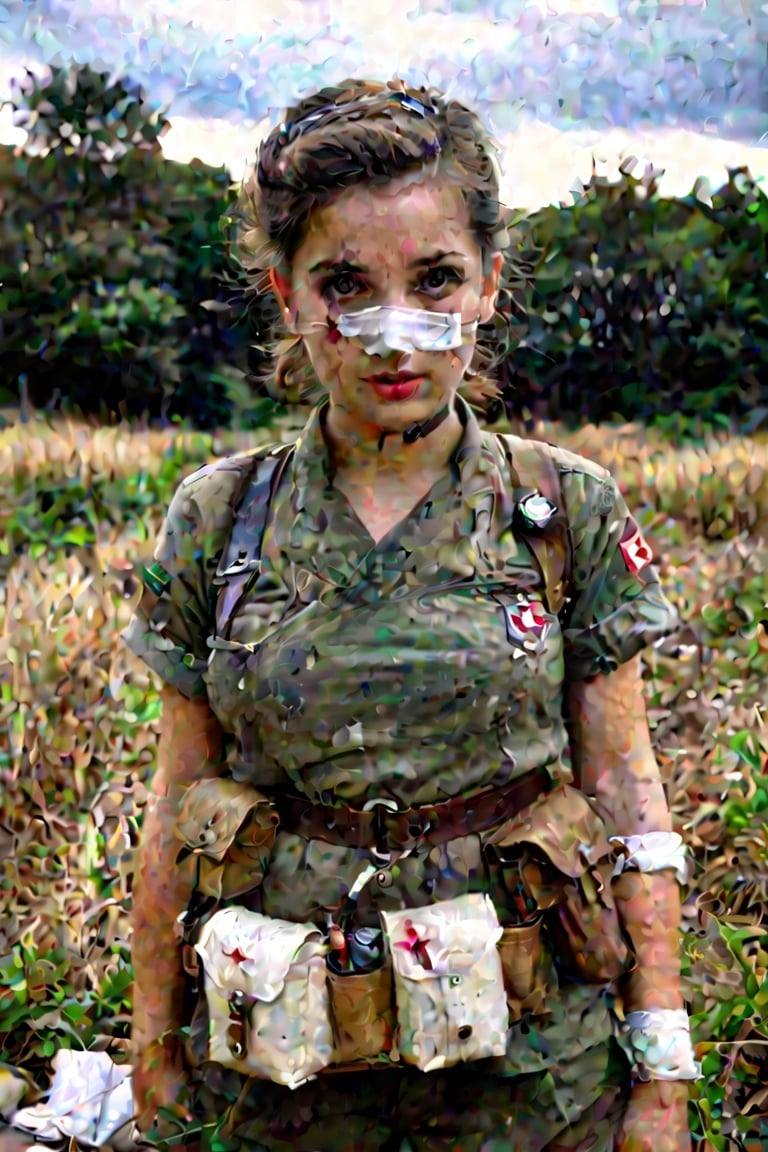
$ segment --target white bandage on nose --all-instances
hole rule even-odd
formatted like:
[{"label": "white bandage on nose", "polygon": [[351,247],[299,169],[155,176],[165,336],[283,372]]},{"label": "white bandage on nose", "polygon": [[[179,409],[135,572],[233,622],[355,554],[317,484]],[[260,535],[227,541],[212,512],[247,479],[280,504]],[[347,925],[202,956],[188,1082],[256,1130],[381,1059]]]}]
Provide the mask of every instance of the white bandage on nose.
[{"label": "white bandage on nose", "polygon": [[406,352],[423,351],[443,351],[458,347],[463,343],[464,336],[473,334],[477,329],[478,321],[462,324],[461,313],[443,313],[389,306],[375,306],[354,312],[342,314],[334,322],[342,336],[356,340],[369,355],[381,355],[393,350]]}]

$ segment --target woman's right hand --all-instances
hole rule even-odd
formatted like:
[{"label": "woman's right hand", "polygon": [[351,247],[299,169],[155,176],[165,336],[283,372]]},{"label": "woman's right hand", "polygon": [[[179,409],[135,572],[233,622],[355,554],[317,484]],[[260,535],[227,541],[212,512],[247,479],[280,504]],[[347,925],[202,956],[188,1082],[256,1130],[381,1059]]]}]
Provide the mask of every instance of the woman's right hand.
[{"label": "woman's right hand", "polygon": [[134,1120],[141,1133],[146,1134],[153,1126],[161,1133],[169,1119],[158,1115],[162,1110],[171,1113],[181,1123],[189,1123],[194,1119],[190,1110],[191,1098],[188,1075],[188,1070],[181,1045],[168,1039],[152,1041],[139,1054],[134,1066],[133,1081]]}]

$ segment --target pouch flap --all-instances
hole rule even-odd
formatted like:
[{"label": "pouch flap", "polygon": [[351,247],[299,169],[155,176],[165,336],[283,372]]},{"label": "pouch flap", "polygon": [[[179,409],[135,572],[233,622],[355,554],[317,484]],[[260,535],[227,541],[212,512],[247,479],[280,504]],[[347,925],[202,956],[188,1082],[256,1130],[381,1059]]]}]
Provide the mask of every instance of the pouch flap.
[{"label": "pouch flap", "polygon": [[254,998],[267,1003],[274,1001],[282,992],[290,970],[295,963],[308,960],[314,955],[325,956],[328,950],[323,933],[312,924],[294,923],[269,917],[240,908],[221,909],[201,927],[198,939],[194,946],[203,964],[206,975],[225,997],[239,990]]},{"label": "pouch flap", "polygon": [[257,856],[254,849],[249,859],[235,860],[231,859],[237,849],[235,842],[226,858],[221,862],[201,854],[196,857],[199,863],[195,879],[195,887],[203,896],[212,897],[219,901],[224,900],[231,900],[250,893],[262,883],[265,869],[263,856]]},{"label": "pouch flap", "polygon": [[274,836],[279,817],[271,801],[254,787],[224,777],[196,781],[185,791],[176,825],[175,836],[183,841],[189,851],[196,851],[221,862],[249,816],[250,820],[242,835],[249,846],[262,843],[269,844]]},{"label": "pouch flap", "polygon": [[505,851],[522,844],[532,845],[540,849],[558,870],[574,879],[583,877],[598,861],[614,855],[614,851],[608,840],[608,830],[594,803],[576,788],[568,785],[561,785],[551,793],[535,802],[483,837],[484,845],[493,847],[500,859],[504,859]]},{"label": "pouch flap", "polygon": [[428,980],[436,977],[458,975],[477,967],[478,961],[488,952],[492,964],[497,964],[496,945],[503,934],[495,908],[488,894],[472,893],[430,906],[393,912],[381,911],[395,967],[402,975],[414,980]]}]

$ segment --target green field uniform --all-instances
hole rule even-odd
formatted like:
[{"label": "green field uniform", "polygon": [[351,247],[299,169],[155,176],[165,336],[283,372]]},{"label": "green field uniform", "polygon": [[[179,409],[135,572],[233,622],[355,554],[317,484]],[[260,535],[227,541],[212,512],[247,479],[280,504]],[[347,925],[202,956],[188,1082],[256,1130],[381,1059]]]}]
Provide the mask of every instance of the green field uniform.
[{"label": "green field uniform", "polygon": [[[444,476],[389,535],[375,545],[330,474],[322,428],[327,406],[313,411],[271,502],[258,577],[216,636],[208,602],[212,573],[204,564],[222,535],[233,485],[228,472],[209,464],[179,485],[154,554],[167,578],[161,597],[146,595],[123,638],[160,676],[190,698],[205,695],[230,738],[227,767],[234,778],[265,789],[285,784],[317,804],[359,806],[384,796],[404,807],[439,802],[545,768],[555,783],[573,780],[562,703],[564,683],[609,672],[678,625],[624,501],[607,471],[570,452],[555,450],[574,551],[570,597],[559,617],[546,610],[540,571],[525,540],[515,535],[510,483],[467,404],[456,400],[465,433]],[[227,1147],[278,1149],[536,1149],[548,1147],[610,1149],[628,1086],[627,1066],[612,1040],[611,988],[571,984],[556,968],[548,972],[546,1013],[510,1027],[506,1057],[427,1074],[410,1069],[324,1076],[294,1091],[255,1079],[247,1086],[229,1125]],[[312,840],[280,827],[260,893],[259,910],[276,918],[325,924],[368,862],[370,852]],[[481,891],[490,892],[503,923],[513,915],[506,888],[481,851],[481,834],[417,849],[396,867],[382,869],[360,894],[361,917]],[[222,1099],[233,1096],[241,1078],[230,1072],[221,1078]]]}]

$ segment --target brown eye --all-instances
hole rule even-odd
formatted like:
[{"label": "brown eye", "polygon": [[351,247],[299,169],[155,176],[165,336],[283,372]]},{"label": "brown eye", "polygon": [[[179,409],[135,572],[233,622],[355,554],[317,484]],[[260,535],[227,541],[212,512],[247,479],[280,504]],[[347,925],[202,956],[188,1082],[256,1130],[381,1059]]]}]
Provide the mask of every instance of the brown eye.
[{"label": "brown eye", "polygon": [[449,266],[438,266],[428,270],[423,276],[422,283],[427,291],[440,291],[450,286],[454,286],[461,283],[465,280],[456,269]]},{"label": "brown eye", "polygon": [[329,279],[325,284],[323,290],[324,294],[329,292],[334,295],[339,296],[345,296],[352,295],[360,286],[355,278],[351,273],[345,272],[341,272]]}]

